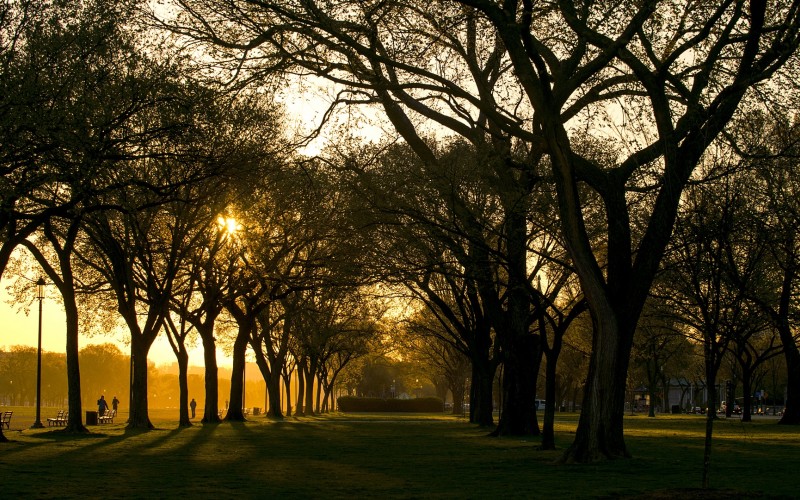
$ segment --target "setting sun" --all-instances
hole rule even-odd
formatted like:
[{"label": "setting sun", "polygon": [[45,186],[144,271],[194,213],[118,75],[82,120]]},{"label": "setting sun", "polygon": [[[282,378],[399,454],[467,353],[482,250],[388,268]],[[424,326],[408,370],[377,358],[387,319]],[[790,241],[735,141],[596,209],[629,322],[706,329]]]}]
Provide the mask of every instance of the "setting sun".
[{"label": "setting sun", "polygon": [[219,228],[229,234],[234,234],[238,231],[241,230],[241,226],[235,218],[231,217],[220,216],[217,220]]}]

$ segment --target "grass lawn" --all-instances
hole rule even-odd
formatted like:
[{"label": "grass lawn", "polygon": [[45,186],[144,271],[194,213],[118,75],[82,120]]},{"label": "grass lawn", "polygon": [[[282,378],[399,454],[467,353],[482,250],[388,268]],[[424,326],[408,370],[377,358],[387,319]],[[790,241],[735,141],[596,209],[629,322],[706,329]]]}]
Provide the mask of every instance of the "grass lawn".
[{"label": "grass lawn", "polygon": [[[183,430],[177,427],[177,410],[152,410],[151,415],[156,431],[125,431],[125,412],[112,424],[91,427],[90,435],[68,435],[54,428],[28,429],[33,420],[32,408],[13,408],[16,421],[5,434],[12,442],[0,444],[0,498],[70,498],[87,496],[133,498],[365,498],[608,498],[661,496],[665,498],[800,498],[800,429],[775,425],[776,419],[763,419],[749,424],[723,419],[716,423],[712,467],[713,492],[700,492],[704,419],[694,415],[631,416],[626,419],[627,442],[634,458],[586,466],[552,465],[561,452],[538,451],[539,438],[489,438],[486,431],[455,417],[422,415],[332,414],[318,417],[290,418],[277,423],[258,416],[245,423],[194,426]],[[577,414],[558,414],[556,443],[562,448],[570,444],[577,420]],[[56,414],[56,409],[42,410],[42,419]]]}]

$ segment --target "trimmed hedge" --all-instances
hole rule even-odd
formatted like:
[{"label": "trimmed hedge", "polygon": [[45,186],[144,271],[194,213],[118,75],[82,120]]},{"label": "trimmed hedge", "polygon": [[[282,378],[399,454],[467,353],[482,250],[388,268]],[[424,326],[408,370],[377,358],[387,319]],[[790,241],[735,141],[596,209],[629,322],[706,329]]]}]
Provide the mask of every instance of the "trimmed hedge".
[{"label": "trimmed hedge", "polygon": [[409,399],[364,398],[351,396],[342,396],[337,399],[338,409],[343,412],[399,412],[430,413],[440,413],[444,411],[444,406],[443,402],[440,398],[432,397]]}]

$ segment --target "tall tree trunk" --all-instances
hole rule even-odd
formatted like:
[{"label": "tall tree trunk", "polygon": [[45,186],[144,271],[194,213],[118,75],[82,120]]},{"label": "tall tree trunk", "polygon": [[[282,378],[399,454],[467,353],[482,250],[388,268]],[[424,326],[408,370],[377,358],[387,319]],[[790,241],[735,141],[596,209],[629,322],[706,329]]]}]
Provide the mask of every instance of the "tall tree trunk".
[{"label": "tall tree trunk", "polygon": [[218,367],[216,357],[216,347],[213,335],[213,324],[210,328],[206,326],[197,329],[201,337],[203,347],[205,367],[205,397],[204,414],[201,423],[218,423],[221,421],[218,413],[219,409]]},{"label": "tall tree trunk", "polygon": [[334,386],[334,380],[331,380],[330,383],[321,384],[323,396],[322,407],[322,412],[328,413],[332,411],[330,407],[333,398]]},{"label": "tall tree trunk", "polygon": [[[281,378],[283,379],[285,392],[286,410],[286,416],[292,416],[291,391],[291,373],[281,374]],[[280,404],[280,400],[279,397],[280,391],[277,391],[278,399],[277,404]]]},{"label": "tall tree trunk", "polygon": [[540,435],[535,402],[538,373],[542,354],[538,335],[532,335],[529,330],[530,325],[531,296],[528,290],[527,259],[527,207],[525,193],[517,192],[505,197],[504,208],[506,213],[505,236],[507,247],[508,296],[507,301],[507,312],[494,321],[494,326],[504,351],[503,360],[504,365],[502,386],[503,396],[502,411],[498,425],[493,435]]},{"label": "tall tree trunk", "polygon": [[179,351],[176,355],[179,371],[178,377],[179,379],[179,427],[185,427],[192,426],[189,413],[189,397],[188,374],[188,353],[182,343],[179,347]]},{"label": "tall tree trunk", "polygon": [[[66,357],[68,388],[68,403],[69,415],[64,431],[84,433],[88,431],[83,425],[82,414],[81,385],[79,363],[79,314],[75,294],[75,282],[71,262],[72,252],[81,222],[80,218],[76,217],[72,221],[62,243],[49,222],[45,226],[45,234],[57,256],[59,265],[60,277],[40,249],[27,240],[18,242],[28,249],[49,277],[57,286],[61,295],[65,311],[66,331]],[[0,269],[4,269],[6,263],[3,259]],[[8,257],[0,255],[0,260]],[[4,245],[4,250],[9,249]]]},{"label": "tall tree trunk", "polygon": [[[266,381],[268,398],[269,402],[268,416],[272,418],[279,419],[283,419],[283,414],[281,406],[281,385],[282,379],[279,368],[270,372],[270,376]],[[289,412],[291,407],[289,402]],[[287,396],[287,404],[289,398]]]},{"label": "tall tree trunk", "polygon": [[623,437],[623,423],[626,381],[632,334],[623,339],[613,311],[598,314],[590,308],[594,325],[593,342],[593,354],[590,360],[579,421],[575,439],[560,460],[564,463],[586,463],[606,459],[630,457]]},{"label": "tall tree trunk", "polygon": [[323,385],[321,377],[318,374],[317,378],[316,391],[315,397],[316,395],[316,413],[319,414],[322,412],[321,397],[323,390]]},{"label": "tall tree trunk", "polygon": [[68,419],[65,429],[66,432],[88,432],[83,424],[82,415],[81,387],[79,363],[79,324],[78,311],[73,292],[69,291],[66,293],[62,292],[66,321],[66,356],[68,387],[68,408],[69,412]]},{"label": "tall tree trunk", "polygon": [[308,358],[307,370],[305,370],[306,387],[305,402],[305,410],[304,414],[307,416],[314,415],[314,381],[317,365],[317,361],[313,356]]},{"label": "tall tree trunk", "polygon": [[231,383],[229,401],[229,408],[225,418],[226,421],[246,421],[245,417],[243,413],[245,382],[246,358],[246,351],[248,344],[250,334],[249,330],[240,328],[234,343],[232,357],[232,366]]},{"label": "tall tree trunk", "polygon": [[281,407],[281,383],[282,379],[281,370],[279,366],[272,369],[262,350],[254,348],[256,363],[261,373],[266,385],[267,397],[267,408],[264,409],[267,416],[276,419],[282,419],[283,415]]},{"label": "tall tree trunk", "polygon": [[536,396],[536,386],[541,359],[539,335],[528,335],[517,336],[509,347],[504,364],[503,378],[502,383],[504,396],[500,421],[497,428],[492,434],[497,436],[510,435],[540,435],[538,424],[535,402]]},{"label": "tall tree trunk", "polygon": [[149,419],[148,398],[148,376],[147,359],[149,350],[151,343],[147,342],[142,334],[133,334],[131,337],[131,347],[133,371],[130,408],[130,413],[127,428],[151,429],[154,427]]},{"label": "tall tree trunk", "polygon": [[469,408],[470,421],[482,427],[490,427],[494,425],[493,412],[493,387],[497,364],[487,359],[477,359],[473,358],[472,369],[472,380],[469,388],[470,392],[470,410]]},{"label": "tall tree trunk", "polygon": [[554,341],[554,346],[549,352],[545,364],[545,407],[542,434],[541,448],[545,450],[555,450],[554,424],[555,420],[555,412],[557,401],[557,388],[556,384],[557,380],[557,359],[560,352],[560,342],[558,342],[558,348],[555,347],[556,343]]},{"label": "tall tree trunk", "polygon": [[295,415],[300,416],[306,415],[304,406],[305,394],[305,366],[306,362],[305,358],[302,359],[297,361],[295,370],[298,378],[298,390],[295,408]]}]

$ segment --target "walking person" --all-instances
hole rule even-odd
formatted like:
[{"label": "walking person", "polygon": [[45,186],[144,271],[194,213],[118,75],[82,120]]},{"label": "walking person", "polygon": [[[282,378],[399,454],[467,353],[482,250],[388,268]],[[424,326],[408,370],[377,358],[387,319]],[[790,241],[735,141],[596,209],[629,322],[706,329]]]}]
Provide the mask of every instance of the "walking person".
[{"label": "walking person", "polygon": [[108,409],[108,405],[105,399],[103,394],[97,402],[98,408],[98,416],[101,416],[106,415],[105,414]]},{"label": "walking person", "polygon": [[114,411],[115,415],[118,409],[119,401],[115,395],[112,400],[112,410]]},{"label": "walking person", "polygon": [[195,418],[195,415],[197,403],[193,397],[190,403],[191,414],[191,418]]}]

